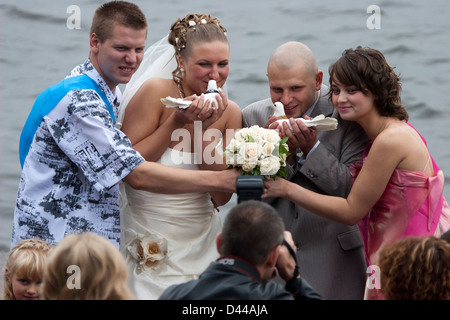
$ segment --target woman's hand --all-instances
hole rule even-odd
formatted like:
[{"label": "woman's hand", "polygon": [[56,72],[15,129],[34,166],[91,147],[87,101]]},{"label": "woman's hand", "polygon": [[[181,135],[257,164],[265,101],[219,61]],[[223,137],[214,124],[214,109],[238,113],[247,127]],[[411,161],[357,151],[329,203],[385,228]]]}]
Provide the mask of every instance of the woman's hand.
[{"label": "woman's hand", "polygon": [[208,100],[206,104],[208,109],[204,112],[200,113],[199,118],[202,122],[203,129],[207,128],[220,119],[226,109],[228,105],[228,101],[226,96],[224,92],[219,88],[219,94],[215,97],[217,101],[213,101],[209,107],[208,104]]},{"label": "woman's hand", "polygon": [[205,109],[206,111],[207,106],[204,100],[205,100],[203,95],[199,96],[193,95],[183,99],[186,101],[192,101],[188,108],[184,109],[178,109],[174,114],[177,121],[183,124],[187,124],[192,123],[195,121],[200,121],[200,116]]},{"label": "woman's hand", "polygon": [[231,169],[227,169],[219,171],[214,171],[213,175],[217,176],[217,182],[219,186],[218,191],[223,192],[236,193],[236,180],[239,175],[240,177],[240,170],[235,168]]},{"label": "woman's hand", "polygon": [[187,101],[192,101],[191,105],[188,108],[184,109],[177,110],[175,114],[176,119],[183,124],[192,123],[196,121],[202,121],[202,128],[205,129],[217,121],[222,115],[228,105],[228,101],[225,95],[222,90],[219,90],[219,94],[216,97],[216,101],[210,101],[206,99],[205,94],[199,96],[195,95],[183,99]]},{"label": "woman's hand", "polygon": [[286,197],[290,182],[289,181],[279,177],[278,178],[277,176],[275,180],[270,179],[266,179],[264,182],[264,186],[265,186],[263,195],[262,196],[263,198],[270,197]]}]

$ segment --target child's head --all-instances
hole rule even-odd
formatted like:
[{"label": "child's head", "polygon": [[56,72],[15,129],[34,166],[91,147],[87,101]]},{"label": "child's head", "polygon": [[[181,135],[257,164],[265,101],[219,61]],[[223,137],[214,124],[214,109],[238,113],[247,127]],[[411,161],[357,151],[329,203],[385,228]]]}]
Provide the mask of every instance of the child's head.
[{"label": "child's head", "polygon": [[386,247],[380,252],[379,265],[381,272],[381,290],[387,299],[392,300],[450,300],[450,245],[446,240],[431,236],[426,237],[420,236],[416,237],[406,237],[401,239]]},{"label": "child's head", "polygon": [[21,241],[10,250],[8,258],[6,262],[4,277],[4,283],[3,300],[34,300],[39,299],[39,287],[42,281],[46,260],[49,252],[52,246],[46,242],[38,239],[29,239]]},{"label": "child's head", "polygon": [[57,244],[49,257],[44,274],[43,283],[41,288],[42,298],[49,300],[123,300],[132,298],[127,282],[128,272],[125,260],[119,250],[108,240],[96,234],[88,232],[84,232],[79,234],[71,234],[66,236]]}]

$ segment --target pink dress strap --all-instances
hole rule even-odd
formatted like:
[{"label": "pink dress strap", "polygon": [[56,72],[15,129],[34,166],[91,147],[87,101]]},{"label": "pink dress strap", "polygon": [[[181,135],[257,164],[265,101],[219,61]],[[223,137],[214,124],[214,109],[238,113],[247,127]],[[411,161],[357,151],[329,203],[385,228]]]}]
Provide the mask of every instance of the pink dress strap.
[{"label": "pink dress strap", "polygon": [[[434,176],[428,178],[428,197],[423,203],[417,214],[409,221],[408,225],[402,236],[428,235],[434,234],[440,219],[445,199],[443,195],[444,183],[444,177],[443,173],[437,165],[430,153],[430,158],[432,162],[434,171]],[[426,140],[423,137],[412,125],[405,121],[405,123],[414,129],[421,138],[427,148],[428,148]],[[426,225],[425,225],[423,219],[424,215],[428,217]]]}]

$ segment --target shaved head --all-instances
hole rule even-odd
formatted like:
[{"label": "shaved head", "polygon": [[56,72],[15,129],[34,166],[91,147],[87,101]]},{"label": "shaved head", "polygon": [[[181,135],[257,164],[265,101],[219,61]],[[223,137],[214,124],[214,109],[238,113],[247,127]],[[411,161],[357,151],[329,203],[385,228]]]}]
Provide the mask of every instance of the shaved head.
[{"label": "shaved head", "polygon": [[269,60],[267,70],[271,98],[274,103],[278,101],[282,103],[285,110],[286,116],[296,118],[303,116],[314,103],[317,99],[322,85],[323,72],[318,69],[315,57],[310,48],[302,43],[295,41],[289,41],[276,48]]},{"label": "shaved head", "polygon": [[274,67],[278,69],[289,69],[300,63],[303,64],[307,71],[313,76],[315,76],[318,70],[318,69],[315,57],[313,53],[309,47],[300,42],[295,41],[291,41],[281,45],[274,51],[269,60],[268,64],[268,68],[267,72],[270,73],[270,68]]}]

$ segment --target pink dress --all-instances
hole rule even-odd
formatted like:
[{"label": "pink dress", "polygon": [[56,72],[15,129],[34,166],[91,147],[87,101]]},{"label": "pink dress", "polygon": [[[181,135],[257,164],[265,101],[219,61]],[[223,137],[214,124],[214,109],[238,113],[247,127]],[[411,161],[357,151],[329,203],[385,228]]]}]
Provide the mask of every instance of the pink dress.
[{"label": "pink dress", "polygon": [[[369,277],[366,286],[366,294],[365,299],[383,299],[379,291],[379,279],[376,274],[379,270],[377,266],[380,252],[383,248],[406,236],[427,236],[434,235],[438,237],[450,228],[450,208],[443,194],[444,182],[444,175],[430,155],[429,161],[432,161],[435,175],[430,177],[423,172],[417,172],[395,169],[390,179],[383,194],[371,210],[359,223],[360,230],[364,243],[367,262],[374,275]],[[359,172],[361,165],[353,167],[355,177]],[[368,145],[363,157],[363,163],[371,146]],[[426,146],[426,141],[422,138]]]}]

